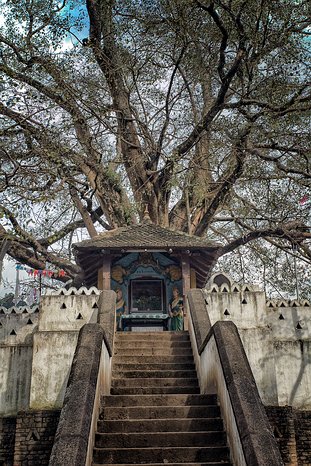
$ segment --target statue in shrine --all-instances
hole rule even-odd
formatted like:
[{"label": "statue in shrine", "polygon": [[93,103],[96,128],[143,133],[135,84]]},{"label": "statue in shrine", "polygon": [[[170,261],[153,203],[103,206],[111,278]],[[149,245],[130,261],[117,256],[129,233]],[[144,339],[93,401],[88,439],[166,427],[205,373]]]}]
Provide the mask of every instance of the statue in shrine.
[{"label": "statue in shrine", "polygon": [[116,294],[116,327],[117,331],[123,330],[122,329],[121,320],[123,315],[126,313],[126,306],[125,302],[123,298],[123,293],[121,288],[118,288],[115,290]]},{"label": "statue in shrine", "polygon": [[174,287],[172,291],[173,295],[173,297],[170,302],[169,309],[169,313],[171,320],[171,330],[174,331],[182,331],[183,329],[183,299],[178,288]]}]

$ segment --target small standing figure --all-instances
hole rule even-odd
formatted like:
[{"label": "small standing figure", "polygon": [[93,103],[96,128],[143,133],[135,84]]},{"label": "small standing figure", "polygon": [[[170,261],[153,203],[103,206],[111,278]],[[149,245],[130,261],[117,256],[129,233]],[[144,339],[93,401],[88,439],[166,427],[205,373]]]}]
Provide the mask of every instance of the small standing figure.
[{"label": "small standing figure", "polygon": [[117,331],[122,330],[121,320],[122,315],[124,315],[126,311],[126,305],[124,300],[123,297],[122,289],[121,288],[117,288],[116,291],[116,323]]},{"label": "small standing figure", "polygon": [[180,295],[179,289],[175,286],[172,291],[173,295],[173,297],[171,301],[170,302],[169,310],[169,314],[171,318],[171,330],[174,331],[182,331],[183,329],[183,299]]}]

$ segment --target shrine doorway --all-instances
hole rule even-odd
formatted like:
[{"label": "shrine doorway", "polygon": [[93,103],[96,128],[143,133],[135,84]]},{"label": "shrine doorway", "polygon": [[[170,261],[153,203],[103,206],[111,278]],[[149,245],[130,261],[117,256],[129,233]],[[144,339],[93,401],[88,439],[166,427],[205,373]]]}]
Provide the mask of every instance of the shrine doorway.
[{"label": "shrine doorway", "polygon": [[136,279],[130,280],[129,293],[129,313],[135,313],[139,312],[148,313],[167,313],[166,302],[166,287],[163,279],[148,277]]}]

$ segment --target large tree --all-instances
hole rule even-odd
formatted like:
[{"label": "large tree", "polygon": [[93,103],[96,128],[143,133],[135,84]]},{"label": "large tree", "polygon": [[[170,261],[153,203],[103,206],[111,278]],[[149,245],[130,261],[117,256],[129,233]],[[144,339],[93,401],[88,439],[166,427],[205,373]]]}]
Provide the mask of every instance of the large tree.
[{"label": "large tree", "polygon": [[91,237],[103,230],[141,221],[146,205],[153,223],[205,237],[219,243],[219,257],[248,244],[257,249],[257,255],[271,257],[275,247],[288,251],[294,246],[295,254],[310,265],[311,252],[307,241],[310,235],[307,225],[308,209],[299,206],[299,200],[307,197],[311,177],[309,143],[311,98],[308,78],[310,74],[310,17],[309,2],[304,0],[145,0],[88,0],[84,1],[26,0],[1,0],[6,19],[0,31],[1,58],[0,65],[2,96],[0,105],[1,127],[0,239],[9,241],[8,255],[34,268],[44,268],[47,263],[63,268],[73,279],[80,271],[72,261],[68,248],[77,231],[84,228]]}]

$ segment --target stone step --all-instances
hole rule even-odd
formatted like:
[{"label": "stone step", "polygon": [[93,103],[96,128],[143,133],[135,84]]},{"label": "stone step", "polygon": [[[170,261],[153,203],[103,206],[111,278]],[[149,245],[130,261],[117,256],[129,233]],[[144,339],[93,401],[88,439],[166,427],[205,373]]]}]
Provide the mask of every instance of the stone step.
[{"label": "stone step", "polygon": [[198,382],[197,378],[185,378],[181,379],[177,378],[142,378],[138,377],[136,378],[112,378],[111,386],[114,388],[137,387],[139,388],[144,387],[142,388],[153,387],[178,387],[182,385],[185,386],[198,386]]},{"label": "stone step", "polygon": [[147,387],[149,386],[139,387],[126,387],[120,386],[111,388],[111,395],[136,395],[159,394],[199,394],[200,390],[199,386],[190,386],[182,384],[179,386],[169,386],[165,387],[161,386]]},{"label": "stone step", "polygon": [[193,357],[192,351],[190,347],[189,348],[167,347],[168,348],[158,346],[156,347],[137,348],[133,349],[124,348],[122,347],[114,349],[114,355],[117,356],[159,356],[160,358],[163,356],[189,356]]},{"label": "stone step", "polygon": [[107,420],[105,421],[99,420],[98,425],[97,432],[102,433],[122,433],[167,432],[188,432],[211,431],[223,431],[223,422],[220,417],[210,418],[204,417],[206,418],[184,419],[175,419],[177,418],[167,419],[121,420]]},{"label": "stone step", "polygon": [[115,341],[143,340],[147,340],[149,341],[153,340],[157,341],[164,340],[180,340],[178,341],[186,340],[190,340],[189,334],[187,331],[177,332],[166,331],[164,332],[117,332],[115,337]]},{"label": "stone step", "polygon": [[230,460],[229,459],[228,447],[185,447],[135,448],[124,448],[120,449],[98,448],[94,447],[94,461],[105,464],[123,463],[127,464],[131,463],[142,464],[150,462],[165,463],[178,462],[185,463],[189,462],[226,461]]},{"label": "stone step", "polygon": [[128,331],[121,332],[117,332],[114,339],[127,339],[125,340],[132,339],[190,339],[189,332],[187,331],[148,331],[144,332]]},{"label": "stone step", "polygon": [[109,420],[132,419],[156,419],[179,418],[185,418],[220,417],[220,411],[218,406],[210,405],[205,405],[203,406],[145,406],[123,407],[104,407],[100,415],[100,419]]},{"label": "stone step", "polygon": [[[202,463],[188,463],[190,462],[184,463],[169,463],[170,466],[232,466],[232,463],[226,461],[216,462],[212,461],[214,462]],[[163,466],[163,463],[140,463],[140,466]],[[136,463],[118,464],[114,463],[114,466],[128,466],[133,465]],[[93,463],[92,466],[103,466],[98,464],[97,464]]]},{"label": "stone step", "polygon": [[130,466],[128,465],[155,466],[166,464],[173,466],[231,466],[225,434],[216,395],[201,395],[200,391],[188,332],[119,332],[116,336],[112,369],[112,380],[111,395],[101,397],[102,410],[98,422],[93,455],[93,466],[109,465]]},{"label": "stone step", "polygon": [[[227,461],[216,462],[214,461],[210,462],[210,461],[207,463],[187,463],[187,466],[232,466],[232,464]],[[140,463],[140,466],[163,466],[163,463]],[[113,466],[133,466],[138,463],[114,463]],[[185,466],[185,463],[170,463],[169,462],[170,466]],[[103,465],[93,463],[93,466],[101,466]],[[112,466],[112,464],[106,464],[106,466]]]},{"label": "stone step", "polygon": [[112,407],[114,406],[118,407],[131,406],[184,406],[207,405],[217,405],[217,395],[213,394],[193,395],[181,394],[177,395],[171,394],[173,395],[121,395],[115,396],[111,395],[102,397],[101,402],[102,406]]},{"label": "stone step", "polygon": [[187,379],[192,378],[196,378],[197,374],[195,370],[190,371],[184,370],[122,370],[116,371],[118,370],[113,370],[112,375],[113,379],[117,379],[120,378],[124,379],[133,378],[163,378],[183,378]]},{"label": "stone step", "polygon": [[120,341],[115,341],[114,346],[114,350],[123,349],[129,349],[133,350],[140,349],[146,349],[151,348],[156,349],[161,348],[165,349],[174,348],[185,348],[187,349],[192,347],[190,341],[166,340],[157,341],[139,340],[132,340],[128,341],[126,340],[122,341],[118,340]]},{"label": "stone step", "polygon": [[178,332],[165,331],[163,332],[117,332],[115,337],[117,341],[118,340],[120,339],[128,340],[132,338],[133,340],[140,339],[144,339],[148,340],[154,338],[152,339],[165,338],[175,338],[182,339],[184,338],[189,340],[189,332],[185,330],[186,331]]},{"label": "stone step", "polygon": [[95,446],[98,448],[139,448],[162,447],[172,447],[187,446],[191,447],[222,446],[226,445],[226,437],[224,432],[215,431],[217,432],[169,432],[135,433],[127,434],[114,433],[96,434],[95,441]]},{"label": "stone step", "polygon": [[188,355],[157,355],[159,356],[151,355],[130,355],[126,354],[118,356],[119,355],[114,355],[113,360],[113,364],[126,363],[136,364],[140,364],[157,363],[157,364],[164,363],[174,363],[178,364],[185,363],[193,363],[193,357],[192,353]]},{"label": "stone step", "polygon": [[118,372],[125,370],[125,371],[144,370],[159,370],[163,371],[170,370],[195,370],[195,363],[182,363],[184,364],[176,363],[146,363],[140,362],[142,363],[113,363],[112,370]]}]

